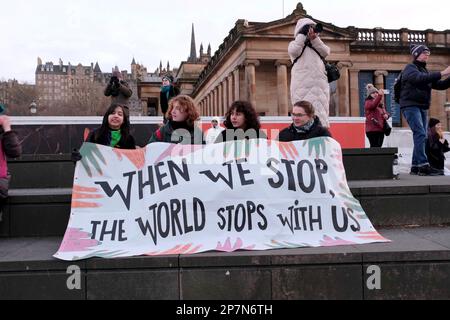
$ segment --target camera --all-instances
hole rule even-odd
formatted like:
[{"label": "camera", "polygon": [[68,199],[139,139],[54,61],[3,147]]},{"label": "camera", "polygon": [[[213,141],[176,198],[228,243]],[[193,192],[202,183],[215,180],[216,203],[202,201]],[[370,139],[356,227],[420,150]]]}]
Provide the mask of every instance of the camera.
[{"label": "camera", "polygon": [[114,76],[112,77],[111,78],[110,83],[112,84],[119,85],[120,83],[119,78]]},{"label": "camera", "polygon": [[315,25],[309,24],[311,25],[305,25],[302,29],[300,33],[306,35],[308,35],[310,28],[313,28],[314,32],[317,33],[322,33],[323,31],[323,25],[320,23],[319,23]]},{"label": "camera", "polygon": [[324,28],[323,29],[323,25],[320,23],[316,24],[313,28],[314,32],[317,33],[322,33]]}]

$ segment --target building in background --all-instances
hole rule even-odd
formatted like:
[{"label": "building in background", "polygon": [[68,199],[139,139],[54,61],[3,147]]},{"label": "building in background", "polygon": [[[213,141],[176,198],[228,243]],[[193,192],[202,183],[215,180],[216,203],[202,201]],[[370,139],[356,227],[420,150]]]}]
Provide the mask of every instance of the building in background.
[{"label": "building in background", "polygon": [[[233,100],[248,100],[254,104],[259,114],[267,116],[287,116],[291,106],[290,95],[291,63],[288,54],[288,45],[293,40],[294,30],[298,20],[305,17],[324,24],[324,31],[321,35],[322,40],[331,48],[331,55],[327,58],[331,62],[337,64],[341,72],[340,80],[331,84],[331,103],[330,110],[331,116],[350,117],[359,117],[364,116],[365,85],[373,82],[377,87],[388,89],[392,93],[395,80],[406,64],[411,62],[410,43],[424,43],[433,51],[428,66],[430,70],[442,70],[450,64],[450,31],[439,32],[434,30],[416,31],[406,29],[390,30],[380,28],[364,29],[353,27],[342,28],[329,23],[320,21],[308,15],[300,2],[293,13],[281,20],[264,23],[239,20],[214,55],[208,59],[194,84],[195,72],[191,72],[192,62],[183,62],[177,75],[180,82],[198,103],[204,116],[222,116]],[[445,102],[450,100],[450,91],[434,91],[430,115],[446,123]],[[387,98],[387,108],[392,113],[395,126],[406,126],[401,116],[399,107],[395,102],[391,93]]]},{"label": "building in background", "polygon": [[[103,73],[98,62],[89,66],[78,65],[64,64],[61,58],[58,64],[51,62],[43,63],[41,58],[38,58],[38,63],[36,71],[36,89],[38,93],[38,104],[41,110],[46,109],[49,114],[82,115],[99,115],[103,114],[111,99],[104,97],[104,89],[111,78],[113,69],[110,73]],[[129,101],[129,106],[131,115],[138,116],[143,114],[142,105],[138,96],[138,82],[147,77],[147,70],[143,65],[136,63],[134,57],[131,66],[131,74],[127,70],[121,71],[123,79],[127,81],[133,91],[133,95]],[[114,69],[119,70],[117,66]]]},{"label": "building in background", "polygon": [[171,70],[168,62],[167,69],[163,69],[162,62],[159,68],[153,73],[146,76],[138,85],[139,97],[143,106],[144,114],[152,116],[156,115],[156,110],[160,110],[160,93],[162,82],[162,77],[165,75],[171,75],[175,81],[174,85],[179,88],[181,94],[191,95],[193,93],[195,85],[199,77],[211,59],[211,46],[209,45],[207,50],[205,53],[203,45],[201,43],[199,55],[197,55],[197,51],[194,26],[192,25],[190,53],[186,61],[183,61],[178,69]]}]

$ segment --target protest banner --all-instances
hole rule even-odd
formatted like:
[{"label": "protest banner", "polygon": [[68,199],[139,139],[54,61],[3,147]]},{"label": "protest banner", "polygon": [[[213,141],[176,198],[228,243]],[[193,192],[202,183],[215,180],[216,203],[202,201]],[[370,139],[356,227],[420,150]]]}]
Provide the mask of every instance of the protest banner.
[{"label": "protest banner", "polygon": [[62,260],[72,261],[98,257],[104,258],[185,254],[192,254],[210,251],[232,252],[239,250],[259,250],[363,244],[388,241],[375,230],[360,204],[352,195],[347,183],[340,144],[330,138],[318,138],[302,142],[286,143],[264,140],[248,140],[205,146],[186,146],[157,143],[138,150],[121,150],[85,143],[81,150],[83,158],[77,165],[74,181],[71,218],[61,246],[55,257]]}]

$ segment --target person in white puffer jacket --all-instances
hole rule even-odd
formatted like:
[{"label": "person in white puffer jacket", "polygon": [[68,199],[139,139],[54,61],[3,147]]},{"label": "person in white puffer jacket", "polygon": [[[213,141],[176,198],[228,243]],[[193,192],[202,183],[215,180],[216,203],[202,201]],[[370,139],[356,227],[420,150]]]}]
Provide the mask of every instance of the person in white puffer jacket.
[{"label": "person in white puffer jacket", "polygon": [[[329,117],[330,93],[330,89],[324,63],[318,53],[325,59],[330,53],[330,48],[323,43],[319,36],[314,30],[316,23],[307,17],[299,20],[295,29],[295,40],[290,43],[288,50],[292,63],[299,57],[302,56],[293,66],[292,70],[291,89],[291,94],[292,104],[301,101],[307,101],[313,104],[316,114],[325,128],[330,128]],[[312,48],[317,49],[317,54]]]}]

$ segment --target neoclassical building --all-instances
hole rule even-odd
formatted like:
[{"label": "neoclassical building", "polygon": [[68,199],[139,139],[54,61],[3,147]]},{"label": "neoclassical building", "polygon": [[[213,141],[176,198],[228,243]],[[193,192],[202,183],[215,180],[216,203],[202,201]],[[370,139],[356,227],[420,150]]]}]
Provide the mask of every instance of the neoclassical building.
[{"label": "neoclassical building", "polygon": [[[410,43],[425,43],[433,52],[428,66],[430,70],[442,71],[450,64],[450,30],[439,32],[434,30],[416,31],[407,29],[391,30],[378,28],[372,29],[364,29],[353,27],[341,28],[308,15],[300,2],[294,12],[284,19],[266,23],[249,22],[245,20],[239,20],[214,55],[209,59],[208,63],[201,66],[198,77],[194,83],[192,71],[187,77],[183,72],[190,64],[184,61],[177,75],[179,86],[188,89],[183,92],[191,94],[201,108],[203,116],[223,115],[232,101],[239,99],[250,100],[256,107],[259,114],[267,116],[287,116],[291,105],[290,94],[291,63],[287,51],[289,43],[293,40],[294,31],[297,21],[303,17],[307,17],[324,25],[324,31],[320,36],[331,49],[332,53],[327,60],[337,64],[341,72],[341,79],[334,83],[330,84],[332,93],[330,110],[331,116],[344,117],[359,117],[364,115],[365,84],[372,82],[379,88],[384,88],[392,91],[394,82],[405,65],[411,61]],[[441,119],[442,123],[447,123],[447,116],[444,110],[444,104],[450,100],[450,91],[434,91],[431,116]],[[398,126],[406,126],[401,116],[399,107],[390,95],[386,103],[393,116],[394,124]],[[183,78],[189,80],[185,85]]]}]

